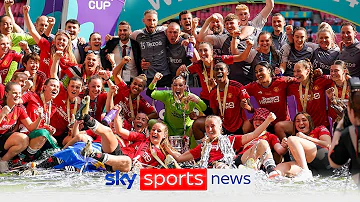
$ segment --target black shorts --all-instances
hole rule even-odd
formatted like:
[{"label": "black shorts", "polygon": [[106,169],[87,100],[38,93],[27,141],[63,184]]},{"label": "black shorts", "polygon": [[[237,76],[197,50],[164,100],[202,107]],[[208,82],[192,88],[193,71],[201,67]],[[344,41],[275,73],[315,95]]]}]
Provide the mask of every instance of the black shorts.
[{"label": "black shorts", "polygon": [[7,152],[4,147],[7,140],[14,132],[8,132],[4,134],[1,134],[0,137],[0,157],[4,156]]},{"label": "black shorts", "polygon": [[313,172],[313,175],[315,175],[319,174],[323,176],[329,176],[333,174],[333,169],[332,169],[328,160],[328,150],[325,148],[316,145],[317,149],[317,152],[315,157],[313,161],[309,163],[308,164],[309,169]]},{"label": "black shorts", "polygon": [[234,163],[237,167],[242,164],[243,164],[241,160],[241,159],[243,155],[244,154],[240,154],[236,156],[234,162]]},{"label": "black shorts", "polygon": [[[109,154],[117,156],[124,155],[121,149],[119,144],[118,144],[115,150],[111,153]],[[114,170],[113,171],[112,166],[108,165],[105,164],[105,167],[107,171],[109,171],[113,172]]]},{"label": "black shorts", "polygon": [[57,140],[58,146],[62,148],[64,146],[66,146],[62,144],[64,139],[68,136],[68,131],[70,130],[66,129],[67,130],[63,133],[57,136],[52,136]]}]

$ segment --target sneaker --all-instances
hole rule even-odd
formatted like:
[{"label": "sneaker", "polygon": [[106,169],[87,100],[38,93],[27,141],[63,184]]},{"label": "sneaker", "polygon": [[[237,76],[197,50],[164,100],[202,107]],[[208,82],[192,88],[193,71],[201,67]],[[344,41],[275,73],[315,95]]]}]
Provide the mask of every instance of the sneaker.
[{"label": "sneaker", "polygon": [[96,124],[96,120],[89,115],[87,114],[86,114],[82,117],[84,122],[83,121],[84,126],[89,127],[87,128],[91,128],[95,126]]},{"label": "sneaker", "polygon": [[8,163],[9,162],[0,160],[0,173],[3,173],[9,171],[9,168]]},{"label": "sneaker", "polygon": [[14,159],[9,161],[8,164],[8,166],[10,169],[22,166],[27,163],[22,160],[24,159],[18,158],[14,158]]},{"label": "sneaker", "polygon": [[313,179],[312,171],[308,169],[302,169],[293,179],[295,182],[308,181]]},{"label": "sneaker", "polygon": [[268,174],[268,178],[270,179],[273,179],[281,175],[275,170],[274,170]]}]

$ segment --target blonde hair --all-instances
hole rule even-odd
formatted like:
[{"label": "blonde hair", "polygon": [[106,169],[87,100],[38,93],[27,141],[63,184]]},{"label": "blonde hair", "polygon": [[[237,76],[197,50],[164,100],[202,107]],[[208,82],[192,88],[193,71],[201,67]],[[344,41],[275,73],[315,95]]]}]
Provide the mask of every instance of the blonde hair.
[{"label": "blonde hair", "polygon": [[144,13],[144,17],[145,16],[148,14],[153,14],[158,15],[157,11],[156,11],[152,9],[148,10],[147,9]]},{"label": "blonde hair", "polygon": [[[64,50],[64,55],[69,59],[71,63],[77,63],[77,61],[75,55],[73,53],[72,49],[73,49],[70,35],[65,31],[58,31],[55,36],[54,41],[55,42],[57,37],[61,35],[65,35],[68,39],[68,43]],[[57,50],[56,47],[55,43],[51,45],[51,55],[55,54],[56,50]]]},{"label": "blonde hair", "polygon": [[136,78],[143,80],[144,86],[146,86],[147,80],[147,78],[145,74],[141,74],[135,77]]},{"label": "blonde hair", "polygon": [[[331,46],[332,48],[337,46],[336,43],[336,35],[335,33],[329,24],[325,22],[324,22],[319,25],[319,29],[316,35],[317,40],[319,40],[319,37],[320,33],[327,32],[330,34],[332,40],[332,44]],[[328,25],[325,25],[326,24]]]},{"label": "blonde hair", "polygon": [[244,4],[240,4],[236,6],[235,10],[239,11],[237,10],[243,10],[244,11],[245,10],[249,10],[248,6],[247,6]]},{"label": "blonde hair", "polygon": [[4,38],[8,39],[10,42],[10,39],[5,35],[0,33],[0,40]]},{"label": "blonde hair", "polygon": [[14,81],[18,78],[22,76],[26,77],[26,79],[28,79],[28,75],[26,73],[22,72],[15,72],[12,77],[12,81]]},{"label": "blonde hair", "polygon": [[[314,77],[314,72],[312,64],[310,60],[306,58],[306,59],[298,61],[299,62],[295,63],[301,65],[304,69],[308,69],[310,70],[309,72],[309,76],[308,74],[310,84],[309,85],[309,89],[311,93],[310,99],[312,100],[314,95],[313,93],[314,81],[315,80]],[[300,85],[302,85],[301,83]]]}]

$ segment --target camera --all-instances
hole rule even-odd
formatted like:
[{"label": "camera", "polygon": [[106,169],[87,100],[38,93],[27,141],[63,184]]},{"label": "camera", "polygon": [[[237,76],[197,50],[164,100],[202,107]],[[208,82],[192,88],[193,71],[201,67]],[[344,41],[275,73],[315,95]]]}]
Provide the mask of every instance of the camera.
[{"label": "camera", "polygon": [[[350,90],[349,101],[350,105],[352,101],[352,97],[351,96],[353,92],[360,91],[360,79],[357,77],[353,77],[349,79],[349,84]],[[345,128],[349,126],[353,124],[350,121],[347,110],[345,107],[343,114],[344,112],[344,128]]]},{"label": "camera", "polygon": [[360,91],[360,81],[359,77],[353,77],[349,79],[349,83],[350,89],[351,92],[358,91]]}]

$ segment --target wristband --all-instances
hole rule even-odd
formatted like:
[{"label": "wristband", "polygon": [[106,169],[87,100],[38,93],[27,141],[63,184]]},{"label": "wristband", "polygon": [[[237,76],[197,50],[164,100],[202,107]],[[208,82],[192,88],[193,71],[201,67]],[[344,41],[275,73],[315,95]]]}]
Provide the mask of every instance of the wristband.
[{"label": "wristband", "polygon": [[154,90],[156,86],[156,83],[150,83],[148,88],[151,90]]}]

